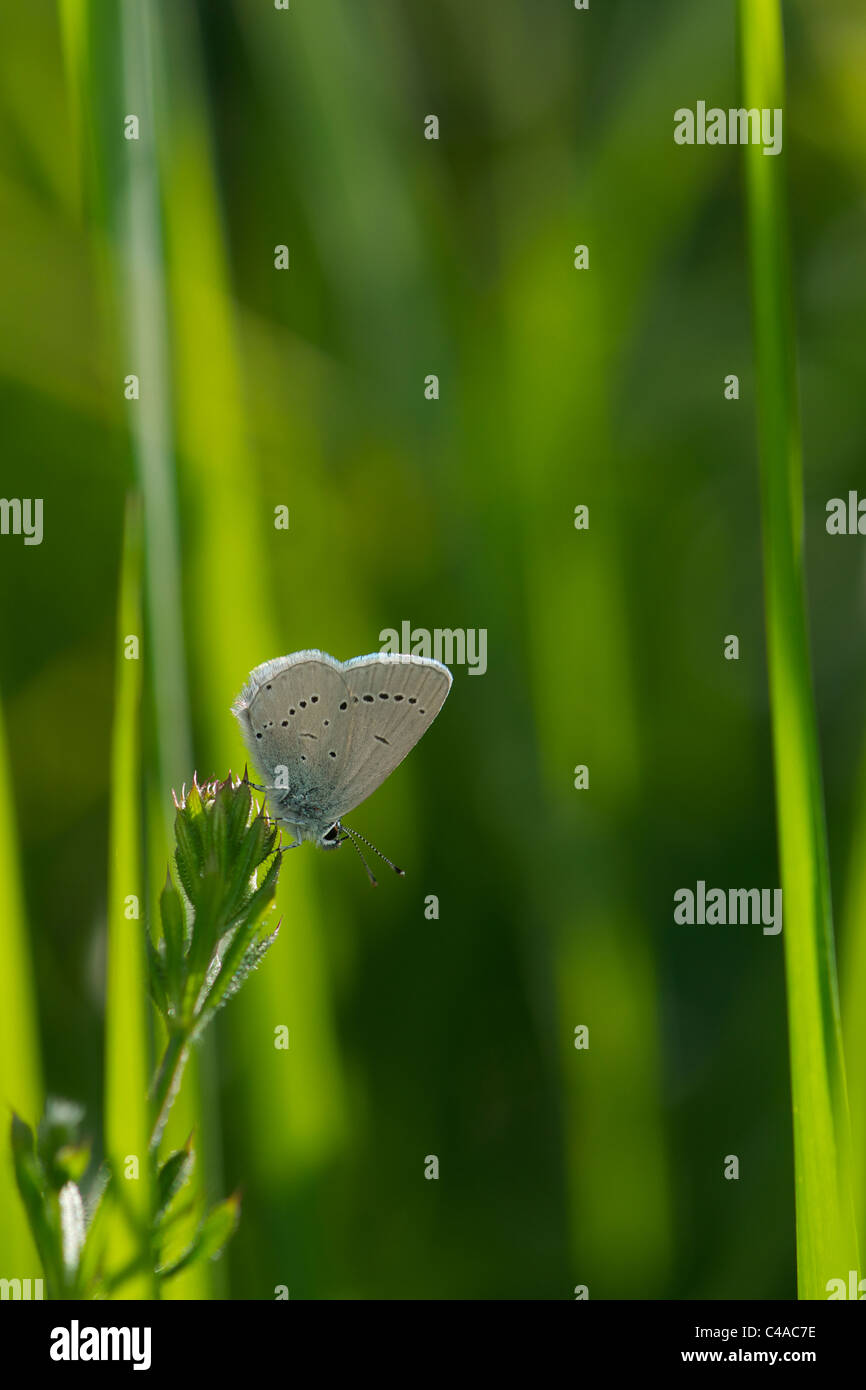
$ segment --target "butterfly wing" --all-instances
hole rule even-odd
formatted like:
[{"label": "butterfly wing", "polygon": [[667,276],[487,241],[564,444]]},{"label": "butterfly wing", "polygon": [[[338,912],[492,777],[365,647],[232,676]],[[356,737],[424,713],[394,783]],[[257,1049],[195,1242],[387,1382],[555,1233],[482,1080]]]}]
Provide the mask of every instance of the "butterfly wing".
[{"label": "butterfly wing", "polygon": [[270,794],[276,813],[291,822],[320,828],[342,818],[366,799],[410,752],[437,715],[449,691],[452,678],[446,667],[426,658],[379,653],[342,663],[323,652],[311,650],[272,660],[255,669],[233,707],[252,760],[269,787],[286,788],[286,795]]},{"label": "butterfly wing", "polygon": [[352,714],[345,760],[340,765],[340,777],[334,788],[334,816],[339,819],[354,809],[380,785],[409,753],[436,717],[450,689],[452,678],[447,668],[433,660],[396,654],[375,654],[348,661],[341,669],[348,689]]},{"label": "butterfly wing", "polygon": [[251,758],[267,786],[286,789],[289,795],[284,806],[276,795],[270,797],[278,814],[314,824],[337,816],[331,814],[334,788],[347,761],[353,707],[342,663],[322,651],[303,651],[264,663],[255,669],[233,707]]}]

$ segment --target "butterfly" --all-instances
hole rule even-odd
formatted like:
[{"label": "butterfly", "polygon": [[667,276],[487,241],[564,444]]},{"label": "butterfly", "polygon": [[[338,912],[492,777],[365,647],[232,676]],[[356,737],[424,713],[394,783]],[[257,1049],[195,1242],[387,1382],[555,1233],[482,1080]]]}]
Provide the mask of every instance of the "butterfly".
[{"label": "butterfly", "polygon": [[254,669],[232,707],[252,761],[265,783],[263,790],[274,818],[293,835],[291,849],[309,839],[323,849],[335,849],[348,838],[354,843],[373,885],[376,881],[356,841],[361,839],[398,873],[403,872],[357,832],[344,827],[342,820],[374,791],[404,759],[437,716],[451,687],[451,671],[435,660],[409,655],[377,653],[342,662],[320,650],[305,650],[265,662]]}]

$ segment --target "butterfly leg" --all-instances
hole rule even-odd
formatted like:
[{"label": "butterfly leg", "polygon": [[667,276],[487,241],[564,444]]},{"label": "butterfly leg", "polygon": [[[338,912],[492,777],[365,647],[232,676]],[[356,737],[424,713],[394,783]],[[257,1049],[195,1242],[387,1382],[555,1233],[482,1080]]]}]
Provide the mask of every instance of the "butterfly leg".
[{"label": "butterfly leg", "polygon": [[248,773],[248,766],[245,765],[242,782],[248,785],[252,789],[261,792],[267,791],[267,788],[250,781]]},{"label": "butterfly leg", "polygon": [[282,855],[284,853],[301,846],[302,842],[303,841],[297,840],[287,845],[280,846],[276,852]]}]

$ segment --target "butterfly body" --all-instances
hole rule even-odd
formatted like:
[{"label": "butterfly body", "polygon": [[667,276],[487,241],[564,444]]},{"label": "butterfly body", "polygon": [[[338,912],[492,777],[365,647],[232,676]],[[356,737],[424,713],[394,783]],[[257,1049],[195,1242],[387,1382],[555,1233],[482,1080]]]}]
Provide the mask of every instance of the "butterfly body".
[{"label": "butterfly body", "polygon": [[254,669],[232,708],[253,762],[263,780],[271,813],[298,843],[309,839],[328,850],[342,843],[340,820],[368,797],[402,761],[436,717],[451,687],[451,673],[439,662],[419,657],[377,653],[342,662],[320,650],[306,650],[263,663]]}]

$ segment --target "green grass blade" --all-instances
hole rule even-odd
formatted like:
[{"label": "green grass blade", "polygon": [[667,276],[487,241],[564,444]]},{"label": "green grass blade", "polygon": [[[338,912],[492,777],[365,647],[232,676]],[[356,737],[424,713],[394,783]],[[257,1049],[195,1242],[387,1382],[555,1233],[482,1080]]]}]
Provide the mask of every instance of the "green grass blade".
[{"label": "green grass blade", "polygon": [[[148,770],[148,878],[154,888],[149,901],[156,905],[174,832],[170,788],[189,780],[193,770],[182,615],[183,607],[170,381],[171,377],[158,146],[161,110],[158,89],[160,52],[155,9],[124,0],[119,9],[118,49],[113,54],[100,39],[98,19],[91,8],[90,31],[96,61],[114,61],[122,76],[120,108],[103,114],[104,136],[123,145],[116,185],[110,190],[111,220],[123,258],[118,270],[128,365],[120,376],[132,371],[140,377],[141,400],[129,403],[133,453],[143,501],[144,568],[150,686],[155,742],[155,767]],[[208,1156],[216,1153],[202,1104],[200,1072],[207,1055],[207,1044],[189,1064],[173,1114],[165,1139],[176,1147],[194,1130],[199,1154],[195,1184],[220,1181]],[[212,1291],[211,1268],[199,1264],[172,1284],[173,1297],[205,1298]],[[123,142],[118,124],[126,111],[140,116],[140,140]],[[114,168],[111,144],[101,152],[103,169]],[[106,75],[100,89],[110,93],[110,79]]]},{"label": "green grass blade", "polygon": [[[157,146],[157,120],[153,75],[160,53],[154,51],[153,10],[129,0],[108,9],[87,0],[62,0],[61,29],[74,131],[83,136],[82,169],[91,255],[98,270],[101,305],[114,354],[112,379],[131,438],[132,454],[142,500],[146,626],[143,658],[147,675],[145,759],[141,770],[146,799],[146,882],[150,909],[157,904],[173,839],[170,788],[189,780],[193,770],[185,673],[177,507],[169,385],[170,377]],[[193,1130],[200,1155],[210,1149],[203,1135],[199,1056],[189,1063],[165,1140],[178,1148]],[[210,1269],[197,1265],[172,1283],[173,1297],[206,1297],[211,1288]],[[141,124],[139,141],[124,140],[123,123],[127,113],[138,114]],[[123,380],[131,372],[140,378],[140,400],[122,399]],[[204,1165],[198,1163],[194,1182],[199,1186]]]},{"label": "green grass blade", "polygon": [[119,206],[124,256],[124,310],[128,333],[129,370],[140,377],[141,399],[131,403],[130,422],[137,468],[144,503],[145,571],[149,635],[154,649],[151,671],[155,704],[160,786],[166,805],[166,829],[174,822],[168,794],[179,778],[188,778],[192,771],[182,616],[180,553],[169,380],[170,374],[166,316],[166,284],[162,237],[157,142],[157,98],[153,83],[154,22],[144,7],[125,0],[121,7],[121,51],[126,109],[140,115],[140,140],[128,141]]},{"label": "green grass blade", "polygon": [[862,851],[866,838],[866,749],[861,755],[855,798],[855,805],[844,899],[844,928],[841,973],[841,997],[852,1135],[852,1164],[855,1204],[858,1223],[858,1236],[861,1248],[866,1240],[866,928],[866,863]]},{"label": "green grass blade", "polygon": [[13,811],[14,801],[7,760],[4,727],[0,708],[0,925],[3,967],[0,971],[0,1257],[4,1278],[39,1278],[40,1266],[16,1185],[9,1139],[9,1128],[12,1108],[33,1126],[41,1109],[41,1084],[36,1009],[23,896],[19,875],[18,844]]},{"label": "green grass blade", "polygon": [[[758,143],[745,148],[760,447],[766,620],[780,862],[784,904],[784,925],[794,1138],[798,1281],[800,1299],[827,1298],[826,1282],[859,1267],[853,1211],[845,1077],[837,986],[822,785],[807,630],[803,552],[803,488],[794,319],[787,238],[784,154],[769,158]],[[784,109],[785,95],[783,30],[779,0],[740,0],[743,97],[746,108]]]},{"label": "green grass blade", "polygon": [[[252,430],[243,408],[243,375],[211,138],[199,52],[200,31],[190,15],[175,7],[165,22],[166,96],[173,136],[163,167],[177,430],[185,488],[196,524],[191,534],[188,571],[195,622],[188,626],[193,668],[209,672],[199,706],[201,737],[210,759],[206,773],[221,776],[245,756],[229,708],[248,671],[265,657],[291,649],[291,640],[277,624],[267,581],[269,556],[278,556],[274,569],[281,574],[290,562],[272,525],[273,505],[289,493],[257,497],[258,471],[247,444]],[[314,1170],[341,1146],[347,1129],[345,1086],[335,1033],[323,919],[310,855],[298,854],[280,880],[277,911],[292,927],[282,933],[265,968],[255,974],[227,1015],[232,1053],[245,1076],[245,1173],[283,1191],[287,1173]],[[291,1022],[296,1036],[305,1039],[306,1066],[296,1069],[288,1086],[280,1055],[262,1033],[262,1019]]]},{"label": "green grass blade", "polygon": [[[107,986],[105,1036],[105,1145],[122,1201],[123,1217],[114,1222],[108,1247],[113,1266],[122,1266],[132,1259],[148,1237],[151,1202],[148,1152],[150,1060],[143,908],[144,899],[141,854],[141,783],[140,722],[142,687],[142,654],[127,658],[127,641],[133,636],[142,644],[142,545],[140,515],[137,498],[128,502],[118,618],[116,695],[112,745],[109,862]],[[153,1275],[143,1272],[123,1284],[123,1298],[154,1297]],[[138,1160],[138,1178],[126,1177],[125,1164],[130,1155]]]}]

